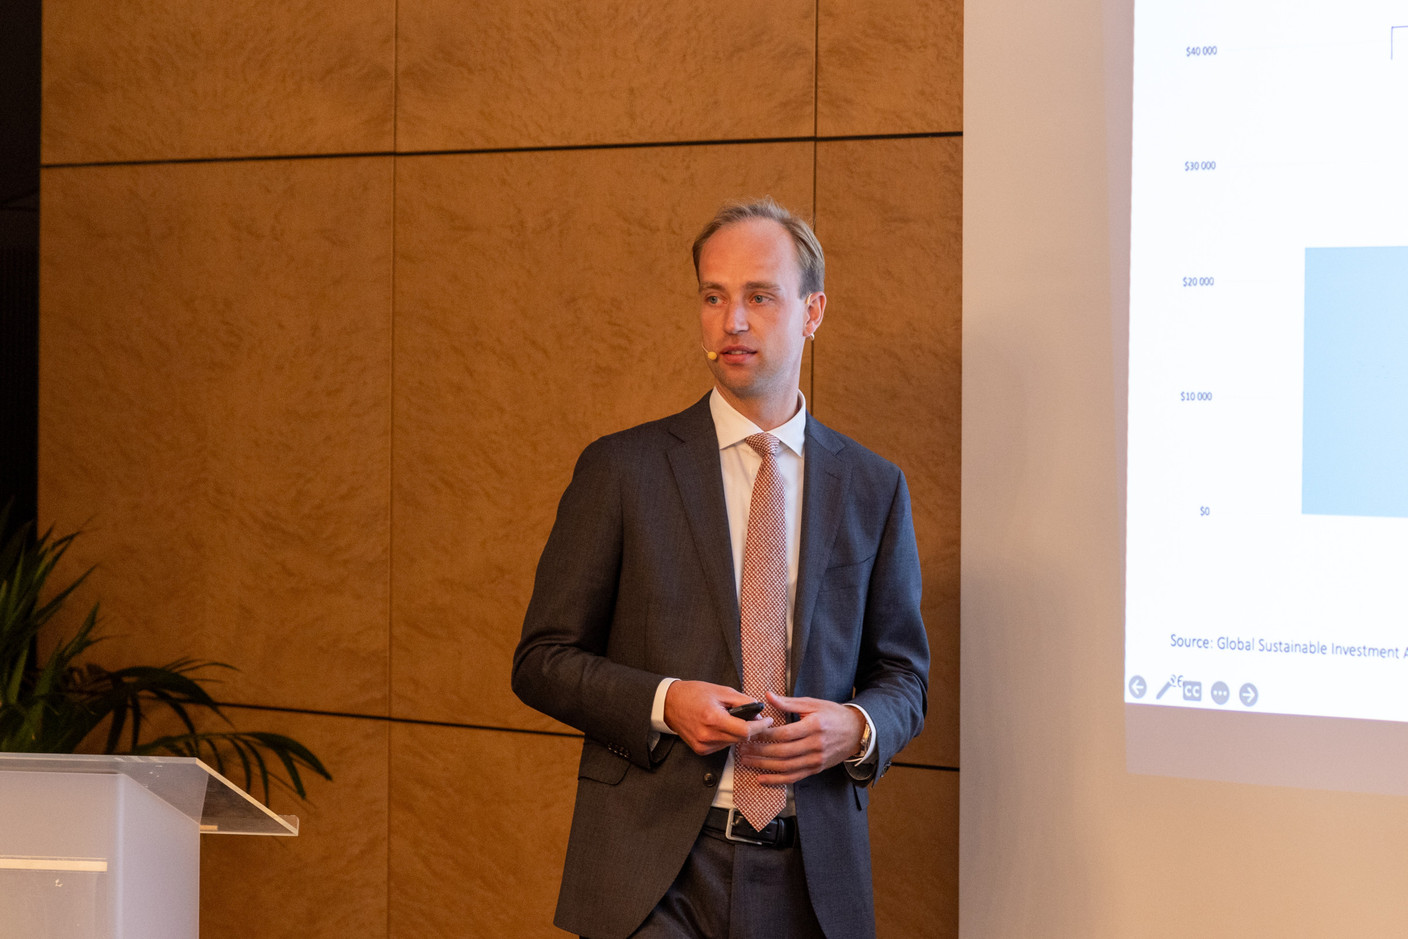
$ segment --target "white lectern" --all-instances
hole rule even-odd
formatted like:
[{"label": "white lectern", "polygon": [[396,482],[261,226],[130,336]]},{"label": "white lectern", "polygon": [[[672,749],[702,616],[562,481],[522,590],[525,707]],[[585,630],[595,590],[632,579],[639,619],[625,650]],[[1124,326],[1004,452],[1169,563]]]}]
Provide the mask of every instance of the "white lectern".
[{"label": "white lectern", "polygon": [[199,834],[218,833],[293,836],[298,834],[298,818],[277,815],[196,758],[0,753],[0,934],[31,939],[195,939],[199,928]]}]

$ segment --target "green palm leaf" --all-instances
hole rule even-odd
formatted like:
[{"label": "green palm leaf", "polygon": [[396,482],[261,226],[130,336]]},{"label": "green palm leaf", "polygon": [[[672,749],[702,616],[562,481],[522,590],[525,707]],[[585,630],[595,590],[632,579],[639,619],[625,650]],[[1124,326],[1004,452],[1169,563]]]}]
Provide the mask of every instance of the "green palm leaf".
[{"label": "green palm leaf", "polygon": [[[89,610],[73,636],[59,642],[44,662],[39,662],[39,634],[88,576],[91,568],[56,590],[48,590],[48,579],[78,534],[54,537],[52,529],[33,537],[33,525],[25,525],[0,547],[0,715],[0,751],[56,753],[73,752],[106,724],[100,745],[101,753],[168,754],[197,757],[252,791],[257,780],[267,804],[272,782],[307,798],[302,773],[306,771],[330,780],[328,769],[306,746],[282,734],[237,731],[203,684],[211,670],[234,669],[229,664],[185,658],[160,666],[132,666],[116,670],[76,661],[97,642],[98,605]],[[156,721],[166,728],[174,722],[180,731],[144,739]],[[220,720],[230,730],[201,731],[199,718]],[[8,508],[0,512],[0,531],[6,527]]]}]

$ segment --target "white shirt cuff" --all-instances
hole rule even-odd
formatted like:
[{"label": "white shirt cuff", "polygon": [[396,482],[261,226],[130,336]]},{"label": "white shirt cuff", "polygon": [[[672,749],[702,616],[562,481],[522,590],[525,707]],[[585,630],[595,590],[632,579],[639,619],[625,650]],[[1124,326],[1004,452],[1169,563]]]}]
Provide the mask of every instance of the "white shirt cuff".
[{"label": "white shirt cuff", "polygon": [[[666,693],[670,685],[679,679],[665,678],[658,685],[654,697],[651,716],[651,726],[653,731],[658,734],[672,734],[673,732],[665,722],[664,718]],[[652,739],[652,747],[656,741]]]},{"label": "white shirt cuff", "polygon": [[846,762],[855,765],[862,764],[871,758],[876,749],[876,730],[871,718],[864,708],[859,705],[845,702],[844,706],[853,708],[861,713],[865,720],[869,729],[869,740],[867,748],[864,753],[856,757],[849,758]]}]

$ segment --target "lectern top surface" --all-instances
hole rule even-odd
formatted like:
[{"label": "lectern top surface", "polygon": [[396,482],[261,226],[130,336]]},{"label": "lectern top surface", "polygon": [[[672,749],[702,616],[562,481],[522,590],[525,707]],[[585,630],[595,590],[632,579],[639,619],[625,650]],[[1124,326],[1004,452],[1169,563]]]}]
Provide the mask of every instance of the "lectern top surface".
[{"label": "lectern top surface", "polygon": [[199,823],[203,833],[254,834],[291,836],[298,834],[298,817],[276,814],[213,769],[196,758],[115,755],[0,753],[0,772],[33,772],[118,774],[127,776]]}]

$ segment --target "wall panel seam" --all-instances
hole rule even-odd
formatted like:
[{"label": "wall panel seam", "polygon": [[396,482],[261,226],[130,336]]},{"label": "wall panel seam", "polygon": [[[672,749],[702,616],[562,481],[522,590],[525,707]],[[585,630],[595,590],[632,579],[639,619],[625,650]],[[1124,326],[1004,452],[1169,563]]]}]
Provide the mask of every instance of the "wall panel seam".
[{"label": "wall panel seam", "polygon": [[[394,710],[395,551],[395,504],[396,357],[397,271],[397,184],[399,175],[396,157],[392,155],[391,164],[390,273],[388,426],[387,503],[388,517],[386,669],[385,673],[387,713],[389,718]],[[386,831],[385,908],[385,936],[393,937],[393,874],[391,852],[393,828],[394,745],[391,741],[394,725],[388,728],[386,757],[387,801],[385,816]],[[392,151],[399,150],[399,0],[393,1],[392,85]]]},{"label": "wall panel seam", "polygon": [[[260,710],[264,711],[377,722],[395,725],[420,726],[535,736],[582,739],[583,733],[571,731],[543,730],[495,725],[382,715],[247,703],[218,702],[221,708],[228,709]],[[896,760],[890,765],[897,767],[952,772],[959,772],[959,767],[945,764],[903,761]]]},{"label": "wall panel seam", "polygon": [[664,148],[760,145],[786,143],[820,143],[949,138],[962,138],[963,130],[901,133],[752,138],[558,145],[407,151],[390,150],[213,157],[42,163],[40,169],[53,170],[106,167],[259,162],[306,160],[450,156]]}]

